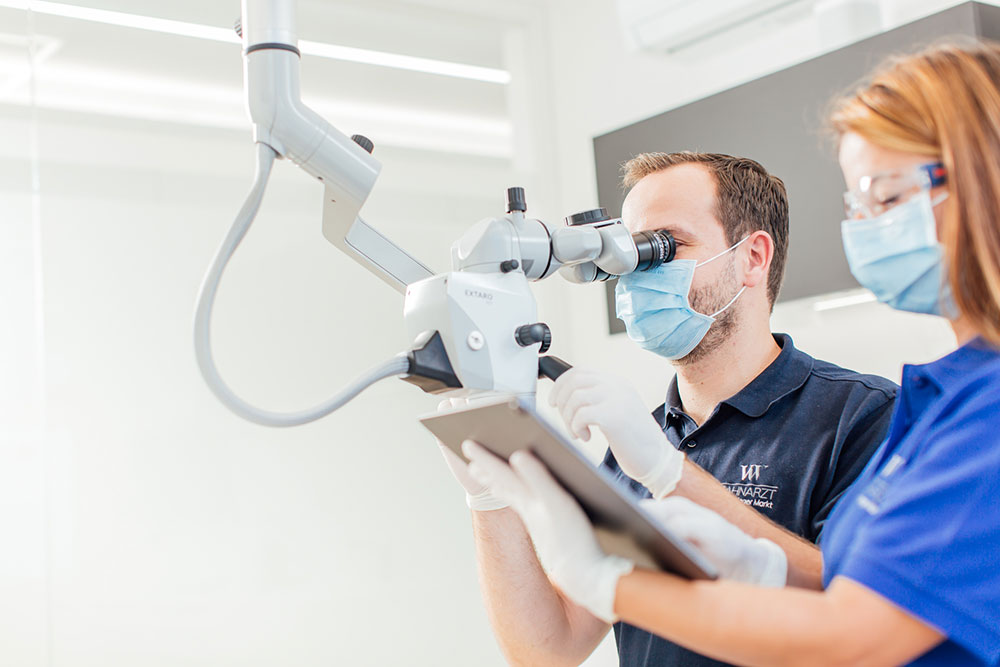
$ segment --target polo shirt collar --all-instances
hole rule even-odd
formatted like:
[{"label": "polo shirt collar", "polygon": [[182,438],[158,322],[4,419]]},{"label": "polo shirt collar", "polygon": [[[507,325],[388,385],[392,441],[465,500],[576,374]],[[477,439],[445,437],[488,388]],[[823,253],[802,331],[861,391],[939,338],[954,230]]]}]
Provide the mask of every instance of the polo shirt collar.
[{"label": "polo shirt collar", "polygon": [[[785,396],[801,387],[807,380],[813,368],[813,358],[796,349],[790,336],[786,334],[773,334],[775,340],[781,348],[779,355],[766,369],[735,395],[720,402],[731,406],[750,417],[759,417],[766,413],[771,405]],[[664,421],[667,414],[684,412],[677,386],[676,375],[669,385],[665,402]]]},{"label": "polo shirt collar", "polygon": [[904,385],[922,378],[929,378],[939,389],[944,390],[950,386],[967,381],[970,374],[974,373],[990,362],[995,362],[998,356],[998,350],[982,338],[977,337],[945,356],[935,361],[920,365],[907,365],[904,369]]}]

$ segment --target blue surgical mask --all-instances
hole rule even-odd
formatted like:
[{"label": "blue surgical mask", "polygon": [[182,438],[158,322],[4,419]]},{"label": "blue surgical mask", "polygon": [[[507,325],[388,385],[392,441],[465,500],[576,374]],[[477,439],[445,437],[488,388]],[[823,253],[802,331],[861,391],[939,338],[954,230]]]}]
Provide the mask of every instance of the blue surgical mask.
[{"label": "blue surgical mask", "polygon": [[948,285],[942,278],[942,249],[937,239],[935,218],[933,208],[947,197],[947,192],[932,202],[929,190],[924,190],[910,199],[875,217],[842,221],[842,236],[845,252],[851,272],[861,285],[872,291],[878,300],[898,310],[951,317],[957,312]]},{"label": "blue surgical mask", "polygon": [[742,287],[728,304],[713,314],[707,315],[694,311],[689,304],[689,293],[695,269],[728,254],[750,237],[746,237],[723,252],[700,263],[695,260],[674,260],[649,271],[630,273],[619,278],[616,290],[616,309],[618,317],[624,321],[629,338],[644,348],[671,360],[684,358],[700,343],[718,316],[734,304],[747,287]]}]

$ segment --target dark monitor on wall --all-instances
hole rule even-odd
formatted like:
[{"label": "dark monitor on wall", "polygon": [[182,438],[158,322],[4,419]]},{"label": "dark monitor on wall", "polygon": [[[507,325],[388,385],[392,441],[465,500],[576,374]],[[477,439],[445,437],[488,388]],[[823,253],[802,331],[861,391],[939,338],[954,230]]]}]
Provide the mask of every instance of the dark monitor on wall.
[{"label": "dark monitor on wall", "polygon": [[[843,216],[842,196],[844,185],[831,142],[822,136],[823,115],[833,97],[847,90],[887,56],[910,51],[949,36],[963,35],[1000,39],[1000,7],[968,2],[821,56],[595,138],[594,146],[600,206],[619,216],[625,195],[620,186],[620,164],[641,152],[694,150],[729,154],[753,158],[786,183],[790,207],[790,244],[784,281],[779,301],[819,295],[859,286],[850,274],[842,248],[839,223]],[[606,284],[610,332],[625,331],[615,314],[613,281]]]}]

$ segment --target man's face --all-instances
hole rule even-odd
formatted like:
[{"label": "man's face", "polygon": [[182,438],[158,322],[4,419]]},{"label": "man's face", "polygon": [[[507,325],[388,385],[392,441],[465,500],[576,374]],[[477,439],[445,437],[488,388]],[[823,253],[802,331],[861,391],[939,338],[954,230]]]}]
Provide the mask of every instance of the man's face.
[{"label": "man's face", "polygon": [[[631,190],[623,203],[622,220],[631,232],[665,230],[673,236],[677,244],[676,259],[691,259],[701,262],[711,258],[730,247],[716,213],[716,186],[714,178],[709,169],[699,163],[677,165],[644,177]],[[735,270],[734,257],[732,253],[696,269],[688,300],[695,311],[710,315],[726,306],[740,289]],[[675,363],[688,364],[703,358],[721,345],[737,328],[738,302],[719,315],[702,342],[688,355]]]}]

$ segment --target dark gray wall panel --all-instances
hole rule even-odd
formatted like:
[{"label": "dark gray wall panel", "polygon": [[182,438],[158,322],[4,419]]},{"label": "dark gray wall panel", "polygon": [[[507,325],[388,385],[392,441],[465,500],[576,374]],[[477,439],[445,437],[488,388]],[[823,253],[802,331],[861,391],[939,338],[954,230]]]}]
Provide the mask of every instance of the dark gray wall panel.
[{"label": "dark gray wall panel", "polygon": [[[694,150],[725,153],[753,158],[784,180],[790,198],[790,244],[784,284],[779,300],[795,299],[858,286],[847,268],[840,238],[839,223],[843,216],[842,197],[844,185],[831,141],[822,134],[824,112],[833,98],[848,90],[888,55],[908,52],[950,35],[976,35],[1000,38],[1000,8],[969,2],[800,64],[595,138],[594,147],[600,205],[619,216],[624,196],[620,186],[619,164],[640,152]],[[611,332],[625,330],[614,314],[613,284],[608,283],[608,311]]]}]

